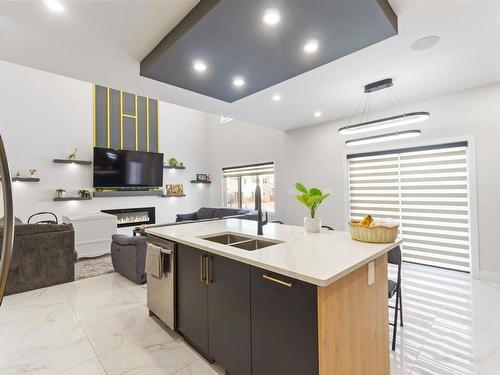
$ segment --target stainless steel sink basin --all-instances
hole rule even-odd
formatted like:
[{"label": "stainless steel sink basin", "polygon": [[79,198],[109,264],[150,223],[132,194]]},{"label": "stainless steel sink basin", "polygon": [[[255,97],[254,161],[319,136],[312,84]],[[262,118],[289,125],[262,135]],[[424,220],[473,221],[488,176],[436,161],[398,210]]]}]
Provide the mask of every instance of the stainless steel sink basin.
[{"label": "stainless steel sink basin", "polygon": [[239,248],[245,250],[251,251],[256,250],[278,244],[283,242],[281,241],[271,240],[263,238],[256,238],[235,233],[220,233],[222,234],[208,235],[210,236],[201,237],[202,239],[214,242],[221,244]]},{"label": "stainless steel sink basin", "polygon": [[280,242],[275,242],[264,240],[257,239],[253,239],[251,240],[245,241],[232,244],[229,246],[236,247],[242,249],[251,251],[260,249],[274,245],[278,244]]},{"label": "stainless steel sink basin", "polygon": [[226,245],[228,245],[239,242],[251,240],[253,238],[240,235],[228,233],[224,233],[226,234],[220,234],[206,237],[202,237],[203,239],[214,242]]}]

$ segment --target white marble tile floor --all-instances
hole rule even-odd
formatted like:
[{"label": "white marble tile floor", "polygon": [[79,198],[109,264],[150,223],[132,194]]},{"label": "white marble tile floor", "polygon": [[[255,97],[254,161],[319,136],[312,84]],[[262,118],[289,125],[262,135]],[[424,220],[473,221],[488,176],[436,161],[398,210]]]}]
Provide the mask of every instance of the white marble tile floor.
[{"label": "white marble tile floor", "polygon": [[[148,316],[146,304],[146,288],[132,283],[115,273],[111,273],[62,285],[6,297],[0,311],[0,374],[73,375],[220,375],[225,372],[218,366],[209,364],[193,350],[175,333],[165,330]],[[391,375],[460,375],[464,374],[485,375],[500,375],[500,285],[470,279],[467,274],[408,264],[403,264],[403,285],[404,327],[398,330],[396,351],[391,353]]]}]

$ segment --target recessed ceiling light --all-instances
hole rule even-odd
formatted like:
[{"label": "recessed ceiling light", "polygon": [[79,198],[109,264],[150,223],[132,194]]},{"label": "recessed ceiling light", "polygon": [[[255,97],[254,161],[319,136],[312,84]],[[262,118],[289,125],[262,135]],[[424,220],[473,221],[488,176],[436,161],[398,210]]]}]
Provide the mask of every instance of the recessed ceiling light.
[{"label": "recessed ceiling light", "polygon": [[317,111],[315,112],[314,113],[314,117],[318,118],[322,116],[322,112],[318,111]]},{"label": "recessed ceiling light", "polygon": [[419,39],[413,42],[410,46],[411,49],[415,51],[420,51],[428,49],[434,46],[440,41],[440,37],[438,36],[428,36]]},{"label": "recessed ceiling light", "polygon": [[262,19],[265,24],[273,26],[280,22],[280,14],[278,10],[274,9],[267,9],[264,13],[263,17]]},{"label": "recessed ceiling light", "polygon": [[205,63],[201,60],[195,60],[193,63],[193,68],[198,72],[202,72],[206,71],[207,67]]},{"label": "recessed ceiling light", "polygon": [[276,102],[280,101],[281,99],[281,95],[277,94],[275,94],[272,96],[272,100]]},{"label": "recessed ceiling light", "polygon": [[64,11],[64,6],[60,1],[56,0],[45,0],[44,2],[49,9],[55,12],[56,12],[60,13]]},{"label": "recessed ceiling light", "polygon": [[319,44],[318,40],[314,39],[312,39],[307,41],[303,48],[304,52],[308,53],[312,53],[318,50],[319,46]]},{"label": "recessed ceiling light", "polygon": [[237,87],[241,87],[241,86],[245,85],[245,81],[242,77],[238,76],[235,76],[233,80],[233,85]]}]

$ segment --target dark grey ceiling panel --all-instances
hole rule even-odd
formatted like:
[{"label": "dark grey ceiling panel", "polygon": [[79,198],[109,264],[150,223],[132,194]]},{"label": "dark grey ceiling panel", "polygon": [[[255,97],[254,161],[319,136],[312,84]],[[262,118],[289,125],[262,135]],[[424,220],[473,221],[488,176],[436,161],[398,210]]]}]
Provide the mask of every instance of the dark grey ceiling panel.
[{"label": "dark grey ceiling panel", "polygon": [[[141,75],[156,80],[228,102],[233,102],[388,38],[397,34],[397,17],[386,0],[203,0],[141,61]],[[282,20],[276,25],[270,27],[262,22],[263,13],[270,8],[279,10]],[[320,47],[314,54],[305,54],[302,47],[309,38],[319,40]],[[193,60],[202,59],[207,64],[207,70],[202,73],[194,72]],[[246,83],[243,87],[235,87],[232,83],[234,76],[243,76]]]}]

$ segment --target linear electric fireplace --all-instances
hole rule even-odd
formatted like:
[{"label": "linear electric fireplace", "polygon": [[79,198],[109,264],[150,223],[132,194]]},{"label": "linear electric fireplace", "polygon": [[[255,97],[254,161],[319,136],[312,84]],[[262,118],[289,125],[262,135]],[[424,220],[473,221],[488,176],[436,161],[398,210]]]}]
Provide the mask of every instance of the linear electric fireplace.
[{"label": "linear electric fireplace", "polygon": [[113,215],[117,217],[117,226],[120,227],[135,226],[145,224],[155,224],[155,207],[143,207],[141,208],[112,209],[108,210],[101,210],[101,212]]}]

